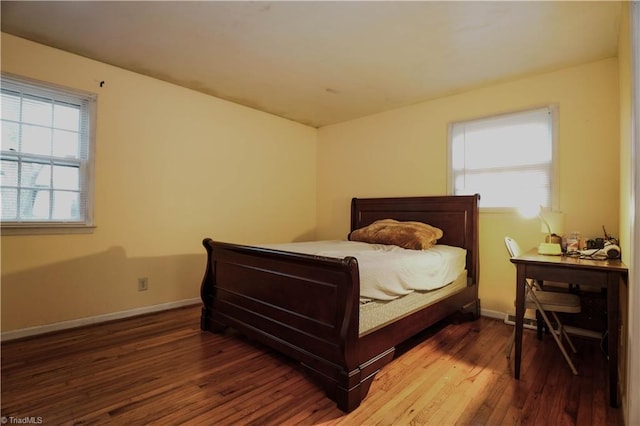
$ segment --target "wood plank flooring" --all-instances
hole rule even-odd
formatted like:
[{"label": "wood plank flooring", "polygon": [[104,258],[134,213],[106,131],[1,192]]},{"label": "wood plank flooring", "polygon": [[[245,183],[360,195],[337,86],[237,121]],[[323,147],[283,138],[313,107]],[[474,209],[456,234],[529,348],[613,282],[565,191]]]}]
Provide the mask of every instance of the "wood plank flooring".
[{"label": "wood plank flooring", "polygon": [[301,370],[296,363],[235,333],[213,334],[199,331],[200,308],[195,306],[2,344],[1,414],[10,423],[28,417],[49,424],[84,424],[303,425],[514,425],[623,425],[621,411],[607,406],[606,362],[597,341],[575,338],[578,353],[574,359],[580,374],[573,377],[550,336],[538,342],[533,331],[525,331],[521,381],[512,379],[512,367],[503,354],[512,329],[500,321],[484,318],[471,322],[440,324],[399,347],[396,358],[378,374],[367,397],[360,407],[350,414],[342,413]]}]

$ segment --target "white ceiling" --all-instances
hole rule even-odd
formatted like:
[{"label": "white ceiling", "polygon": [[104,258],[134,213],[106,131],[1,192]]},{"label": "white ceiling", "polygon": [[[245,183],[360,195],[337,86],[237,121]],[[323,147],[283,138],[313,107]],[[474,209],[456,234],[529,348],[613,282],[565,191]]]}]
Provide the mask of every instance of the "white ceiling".
[{"label": "white ceiling", "polygon": [[540,2],[294,1],[272,2],[165,1],[115,2],[89,1],[3,1],[1,5],[1,30],[5,32],[196,90],[306,124],[320,127],[510,79],[616,56],[621,6],[619,2],[544,1]]}]

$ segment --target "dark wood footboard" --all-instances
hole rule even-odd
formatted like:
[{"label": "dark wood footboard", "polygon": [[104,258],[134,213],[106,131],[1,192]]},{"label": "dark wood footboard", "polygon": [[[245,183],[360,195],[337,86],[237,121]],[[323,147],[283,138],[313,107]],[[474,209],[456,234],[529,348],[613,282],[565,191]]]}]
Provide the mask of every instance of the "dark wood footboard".
[{"label": "dark wood footboard", "polygon": [[201,329],[217,332],[230,327],[299,361],[312,376],[317,379],[341,410],[349,412],[358,407],[366,395],[377,372],[393,358],[397,344],[459,310],[470,307],[476,316],[479,312],[478,287],[478,196],[437,196],[400,198],[352,199],[352,230],[369,224],[378,219],[389,218],[408,221],[421,221],[441,228],[445,234],[439,243],[466,248],[468,285],[465,289],[430,306],[417,311],[364,336],[359,337],[359,302],[360,288],[358,262],[353,256],[340,259],[286,252],[277,250],[217,242],[208,238],[203,241],[208,256],[207,267],[201,288],[202,308]]},{"label": "dark wood footboard", "polygon": [[315,378],[320,380],[327,392],[344,411],[350,411],[360,403],[361,393],[359,389],[361,378],[358,356],[359,292],[359,276],[356,258],[334,259],[217,242],[206,238],[203,243],[208,253],[208,265],[201,289],[201,296],[204,304],[201,321],[201,329],[211,331],[218,331],[229,326],[301,362]]}]

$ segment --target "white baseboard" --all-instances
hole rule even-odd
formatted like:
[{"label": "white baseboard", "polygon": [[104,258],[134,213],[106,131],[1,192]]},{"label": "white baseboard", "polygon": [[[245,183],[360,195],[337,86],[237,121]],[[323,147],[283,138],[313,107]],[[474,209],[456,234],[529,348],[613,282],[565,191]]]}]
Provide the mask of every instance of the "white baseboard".
[{"label": "white baseboard", "polygon": [[[565,326],[567,333],[578,336],[599,339],[603,337],[601,333],[591,330],[584,329],[570,326]],[[524,322],[524,327],[527,328],[537,330],[537,320],[534,318],[530,318],[525,315]],[[513,326],[515,323],[515,315],[512,313],[508,313],[504,314],[504,323]]]},{"label": "white baseboard", "polygon": [[[481,316],[501,320],[505,322],[505,324],[514,325],[513,321],[509,322],[508,319],[513,316],[513,313],[507,313],[499,311],[487,310],[481,310]],[[531,329],[536,329],[536,321],[535,317],[530,317],[525,313],[524,323],[524,327]]]},{"label": "white baseboard", "polygon": [[491,310],[481,309],[481,316],[497,319],[504,319],[506,313],[502,312],[496,311]]},{"label": "white baseboard", "polygon": [[193,298],[179,301],[150,306],[112,313],[66,321],[11,331],[5,332],[0,334],[0,341],[4,342],[20,338],[29,337],[52,332],[75,328],[87,325],[95,324],[120,319],[182,307],[198,304],[202,303],[200,298]]},{"label": "white baseboard", "polygon": [[[503,312],[488,310],[481,310],[481,316],[503,320],[507,324],[513,326],[515,317],[513,311],[507,313]],[[569,334],[597,339],[602,339],[602,334],[595,331],[574,327],[566,326],[566,329]],[[537,330],[537,321],[535,317],[529,316],[526,312],[524,320],[524,328]]]},{"label": "white baseboard", "polygon": [[[0,333],[0,341],[4,342],[21,338],[27,337],[89,325],[151,313],[202,303],[200,298],[193,298],[180,301],[172,302],[129,310],[78,319],[22,329]],[[502,320],[509,325],[513,325],[513,313],[508,313],[491,310],[481,309],[481,316]],[[567,331],[572,334],[595,338],[602,338],[601,334],[588,330],[571,327],[567,327]],[[532,329],[536,329],[536,320],[526,316],[524,327]]]}]

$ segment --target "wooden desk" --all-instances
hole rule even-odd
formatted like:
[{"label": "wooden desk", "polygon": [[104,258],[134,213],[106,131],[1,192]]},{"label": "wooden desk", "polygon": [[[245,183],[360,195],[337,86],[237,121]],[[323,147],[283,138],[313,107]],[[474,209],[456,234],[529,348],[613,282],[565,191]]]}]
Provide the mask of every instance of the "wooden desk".
[{"label": "wooden desk", "polygon": [[576,257],[538,255],[536,248],[526,253],[511,259],[517,268],[516,289],[515,351],[515,362],[514,375],[516,379],[520,379],[520,369],[522,349],[522,341],[525,293],[525,282],[527,278],[576,284],[606,285],[607,291],[608,350],[609,360],[609,387],[610,405],[616,408],[619,404],[618,379],[618,353],[620,326],[619,288],[621,282],[626,283],[628,269],[626,265],[619,260],[596,260],[580,259]]}]

